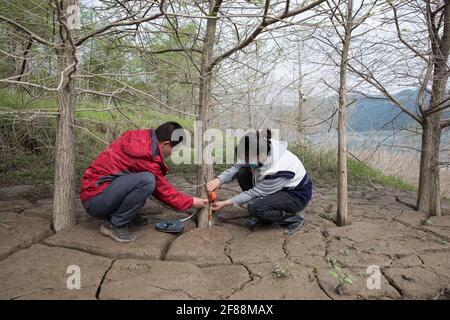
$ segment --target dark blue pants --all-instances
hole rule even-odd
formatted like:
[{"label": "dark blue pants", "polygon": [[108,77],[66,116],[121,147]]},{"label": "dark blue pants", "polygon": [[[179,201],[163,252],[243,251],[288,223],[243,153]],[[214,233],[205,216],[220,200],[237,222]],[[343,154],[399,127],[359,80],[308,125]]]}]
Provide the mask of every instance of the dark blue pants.
[{"label": "dark blue pants", "polygon": [[[249,201],[248,206],[248,211],[251,216],[262,222],[272,223],[277,222],[282,224],[285,223],[287,224],[300,221],[302,219],[297,213],[303,210],[305,207],[301,200],[290,192],[281,190],[265,197],[258,197]],[[243,191],[250,190],[253,186],[253,181],[251,169],[245,167],[240,169],[237,175],[237,179],[240,186]]]},{"label": "dark blue pants", "polygon": [[154,175],[149,172],[141,172],[139,173],[131,173],[122,175],[113,180],[107,188],[100,194],[99,194],[83,203],[88,214],[96,218],[108,220],[113,226],[120,227],[126,225],[136,217],[140,208],[144,206],[146,200],[153,192],[156,185],[156,181]]}]

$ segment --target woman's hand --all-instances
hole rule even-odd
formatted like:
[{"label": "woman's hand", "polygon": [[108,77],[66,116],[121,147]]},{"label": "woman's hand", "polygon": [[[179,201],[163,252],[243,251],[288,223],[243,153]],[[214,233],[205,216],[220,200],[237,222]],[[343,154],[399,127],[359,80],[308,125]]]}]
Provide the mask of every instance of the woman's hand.
[{"label": "woman's hand", "polygon": [[220,180],[217,178],[215,178],[207,183],[206,186],[207,190],[209,193],[217,189],[220,185]]},{"label": "woman's hand", "polygon": [[217,201],[211,204],[212,206],[212,210],[214,211],[218,211],[224,208],[225,207],[233,205],[232,201],[230,200],[227,200],[223,201]]},{"label": "woman's hand", "polygon": [[208,203],[208,199],[199,198],[193,197],[193,203],[192,207],[195,208],[201,208],[205,207]]}]

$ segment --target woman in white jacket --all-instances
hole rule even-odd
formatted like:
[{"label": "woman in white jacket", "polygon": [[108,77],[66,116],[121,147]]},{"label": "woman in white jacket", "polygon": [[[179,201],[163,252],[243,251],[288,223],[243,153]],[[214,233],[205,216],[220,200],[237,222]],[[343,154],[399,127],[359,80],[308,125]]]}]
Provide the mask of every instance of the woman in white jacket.
[{"label": "woman in white jacket", "polygon": [[252,232],[258,223],[270,223],[275,226],[285,226],[285,234],[291,234],[298,230],[303,223],[303,219],[298,213],[306,207],[312,196],[312,182],[301,161],[287,149],[287,142],[271,139],[271,133],[268,129],[265,137],[258,131],[249,132],[240,140],[236,150],[238,162],[206,185],[209,192],[236,178],[243,192],[227,200],[213,203],[213,210],[217,211],[228,206],[246,204],[251,217],[247,224]]}]

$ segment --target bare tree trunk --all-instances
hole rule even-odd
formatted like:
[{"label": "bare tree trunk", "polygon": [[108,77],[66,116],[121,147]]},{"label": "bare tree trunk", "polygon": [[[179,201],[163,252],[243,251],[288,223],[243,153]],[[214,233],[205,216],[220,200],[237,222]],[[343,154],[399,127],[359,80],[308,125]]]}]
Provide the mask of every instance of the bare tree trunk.
[{"label": "bare tree trunk", "polygon": [[304,104],[304,98],[301,89],[299,89],[298,92],[298,100],[299,98],[298,105],[297,118],[296,122],[298,123],[297,126],[297,137],[298,143],[302,143],[303,139],[303,134],[304,132],[302,122],[303,122]]},{"label": "bare tree trunk", "polygon": [[420,161],[419,182],[419,186],[417,204],[417,210],[420,211],[427,212],[429,207],[430,191],[428,188],[429,184],[429,174],[428,176],[431,160],[431,133],[430,126],[428,123],[428,119],[424,118],[422,125],[422,133],[421,154]]},{"label": "bare tree trunk", "polygon": [[298,125],[297,126],[297,137],[298,143],[302,144],[303,136],[303,128],[302,121],[303,123],[304,103],[304,96],[302,88],[303,86],[303,77],[302,68],[301,53],[301,49],[299,44],[297,44],[297,48],[298,72],[298,83],[297,87],[298,95],[298,100],[297,121]]},{"label": "bare tree trunk", "polygon": [[[421,155],[419,182],[419,192],[417,205],[417,209],[433,216],[441,216],[441,207],[440,202],[441,198],[440,189],[440,143],[442,130],[440,125],[441,117],[440,111],[424,117],[423,124]],[[433,80],[432,92],[430,102],[430,108],[436,107],[438,103],[444,99],[446,85],[448,77],[446,70],[446,62],[435,62],[435,74]]]},{"label": "bare tree trunk", "polygon": [[[53,227],[55,231],[59,231],[68,228],[76,223],[74,204],[75,188],[75,135],[74,131],[75,117],[75,106],[74,85],[69,73],[75,70],[76,61],[74,47],[69,43],[69,38],[72,38],[71,30],[61,25],[61,34],[67,38],[63,40],[61,47],[56,49],[58,57],[59,68],[62,85],[60,89],[57,93],[57,104],[59,113],[57,116],[57,129],[55,147],[55,169],[54,192],[53,215]],[[74,4],[73,0],[62,2],[61,12],[65,13],[68,6]]]},{"label": "bare tree trunk", "polygon": [[431,196],[429,206],[429,215],[436,216],[441,216],[441,202],[440,179],[440,151],[441,131],[440,122],[441,116],[440,112],[432,115],[432,122],[437,124],[433,128],[432,137],[431,135],[432,145],[432,154],[430,164],[430,176],[429,187]]},{"label": "bare tree trunk", "polygon": [[[443,8],[443,16],[444,26],[441,38],[437,29],[434,15],[430,13],[427,16],[427,21],[429,25],[429,35],[432,49],[434,65],[433,81],[429,109],[424,113],[423,122],[422,144],[421,153],[419,184],[419,192],[417,204],[417,210],[426,212],[432,216],[441,216],[440,171],[440,142],[442,129],[440,124],[442,112],[438,111],[431,113],[426,112],[439,107],[440,103],[444,100],[449,75],[448,71],[448,61],[450,50],[450,4],[446,2]],[[431,6],[427,6],[427,10],[431,12]]]},{"label": "bare tree trunk", "polygon": [[347,78],[348,60],[352,27],[352,12],[353,0],[349,0],[347,6],[347,17],[341,57],[340,70],[339,102],[338,131],[338,197],[337,220],[337,224],[340,226],[344,226],[348,224],[348,196],[347,173],[347,161],[346,138],[345,136],[346,132],[346,118],[347,96]]},{"label": "bare tree trunk", "polygon": [[441,131],[438,121],[437,126],[436,124],[437,115],[433,114],[432,116],[424,119],[423,124],[421,155],[420,165],[419,186],[419,192],[417,205],[417,209],[420,211],[426,212],[430,215],[441,215],[440,200],[440,186],[439,163],[439,151]]},{"label": "bare tree trunk", "polygon": [[[57,93],[57,100],[59,115],[57,115],[57,133],[55,147],[55,170],[54,193],[53,216],[53,226],[55,231],[60,231],[75,224],[74,196],[75,192],[75,154],[74,150],[75,146],[74,124],[75,114],[75,104],[73,90],[73,84],[69,82]],[[65,60],[63,57],[59,59]]]},{"label": "bare tree trunk", "polygon": [[[202,140],[202,150],[205,150],[210,142],[203,139],[203,132],[209,129],[210,103],[212,91],[212,71],[211,64],[216,36],[216,31],[217,19],[208,19],[206,29],[205,37],[202,51],[201,66],[201,71],[199,87],[199,118],[202,124],[201,129],[196,131]],[[197,172],[197,184],[201,185],[205,183],[205,177],[208,182],[213,178],[213,166],[211,160],[211,152],[203,152],[202,163]],[[198,222],[198,227],[208,227],[208,208],[206,207],[200,210],[199,209],[197,224]],[[222,0],[210,0],[210,16],[216,16],[220,7]],[[199,196],[206,196],[205,188],[201,188],[197,191]]]}]

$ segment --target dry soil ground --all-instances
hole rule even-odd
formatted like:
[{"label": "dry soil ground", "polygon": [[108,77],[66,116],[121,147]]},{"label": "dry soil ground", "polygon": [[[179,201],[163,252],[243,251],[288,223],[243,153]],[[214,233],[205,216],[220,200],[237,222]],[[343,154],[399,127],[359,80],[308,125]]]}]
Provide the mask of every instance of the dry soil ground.
[{"label": "dry soil ground", "polygon": [[[216,215],[215,227],[208,229],[195,229],[192,222],[188,222],[185,231],[177,236],[159,232],[148,226],[135,229],[138,239],[135,243],[121,244],[98,234],[100,222],[92,219],[84,213],[81,203],[77,203],[78,224],[69,230],[55,234],[51,229],[51,213],[52,199],[44,197],[47,193],[33,186],[11,186],[0,189],[0,299],[417,299],[446,299],[450,297],[450,207],[445,207],[443,216],[429,218],[396,201],[396,196],[407,202],[414,202],[414,194],[396,190],[359,187],[350,192],[350,204],[351,226],[337,227],[333,222],[335,211],[335,190],[331,188],[316,188],[312,202],[303,214],[306,222],[300,231],[288,237],[283,236],[281,228],[261,227],[251,233],[245,228],[246,212],[243,208],[232,208]],[[185,217],[186,213],[176,213],[149,199],[142,213],[150,216],[155,222],[164,218]],[[67,268],[72,265],[80,266],[81,275],[81,289],[68,290],[67,285]],[[380,289],[368,289],[366,269],[372,264],[380,267]],[[192,178],[174,174],[169,179],[181,189],[191,186]],[[219,198],[224,198],[238,191],[236,183],[219,192]],[[340,278],[353,279],[341,287],[339,295],[335,288]]]}]

